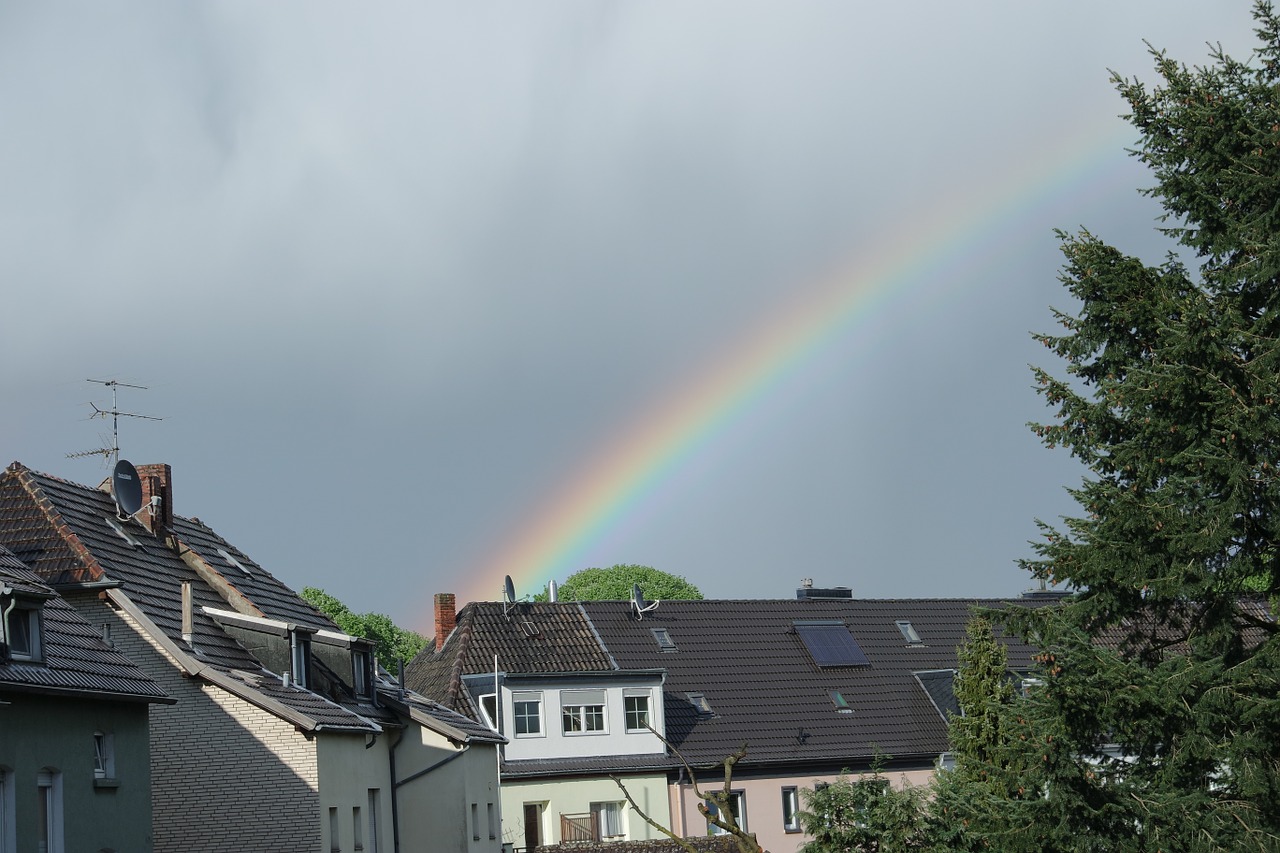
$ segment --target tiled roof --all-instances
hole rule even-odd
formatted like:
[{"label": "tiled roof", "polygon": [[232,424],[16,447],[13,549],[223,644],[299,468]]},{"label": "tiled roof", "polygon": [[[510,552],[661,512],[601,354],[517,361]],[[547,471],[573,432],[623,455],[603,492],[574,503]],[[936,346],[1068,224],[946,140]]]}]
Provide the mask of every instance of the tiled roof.
[{"label": "tiled roof", "polygon": [[[193,672],[305,727],[373,731],[379,730],[372,708],[355,702],[339,702],[295,686],[286,686],[204,612],[204,608],[226,609],[230,602],[191,565],[202,560],[215,576],[221,574],[230,595],[262,615],[319,629],[341,630],[246,555],[200,522],[175,516],[172,531],[180,548],[176,551],[136,520],[118,520],[111,496],[106,492],[33,471],[15,462],[0,477],[0,539],[52,585],[112,581],[141,615],[158,628],[164,641],[192,662]],[[191,582],[193,601],[193,639],[189,647],[182,639],[181,591],[183,582]],[[242,568],[235,567],[218,549],[231,556]]]},{"label": "tiled roof", "polygon": [[0,584],[20,593],[32,594],[43,599],[41,623],[41,661],[35,662],[14,660],[0,663],[0,691],[18,691],[68,695],[81,698],[169,703],[173,702],[150,677],[132,661],[106,644],[98,630],[5,548],[0,545]]},{"label": "tiled roof", "polygon": [[646,755],[611,755],[581,758],[532,759],[512,761],[504,760],[501,766],[502,777],[506,779],[519,778],[533,778],[551,776],[597,776],[609,774],[621,775],[665,772],[679,767],[679,761],[670,755],[658,753]]},{"label": "tiled roof", "polygon": [[[974,606],[1001,607],[1009,603],[995,600],[789,600],[667,601],[638,621],[629,602],[586,602],[582,606],[619,666],[628,669],[664,667],[667,737],[693,765],[716,764],[746,742],[749,752],[740,766],[827,762],[837,765],[871,760],[878,753],[902,760],[929,760],[948,749],[946,724],[914,673],[953,669]],[[793,627],[803,621],[843,622],[867,659],[867,666],[818,666]],[[1029,669],[1032,650],[1022,643],[1008,643],[1011,669]],[[662,652],[651,631],[666,628],[677,650]],[[910,621],[922,642],[908,643],[895,622]],[[694,693],[704,695],[712,714],[699,713],[686,697]]]},{"label": "tiled roof", "polygon": [[502,672],[547,674],[612,672],[618,666],[601,644],[585,614],[577,604],[522,602],[511,605],[495,602],[472,602],[458,613],[456,626],[439,653],[429,646],[406,666],[406,683],[415,690],[469,716],[478,716],[471,707],[461,683],[461,676],[493,671],[495,654]]}]

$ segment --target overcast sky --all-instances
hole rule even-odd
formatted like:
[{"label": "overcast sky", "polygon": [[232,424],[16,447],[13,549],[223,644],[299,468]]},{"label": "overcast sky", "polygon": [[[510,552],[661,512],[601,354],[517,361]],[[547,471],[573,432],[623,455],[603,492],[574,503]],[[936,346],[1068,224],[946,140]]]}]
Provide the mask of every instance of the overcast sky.
[{"label": "overcast sky", "polygon": [[[110,440],[110,424],[87,418],[111,393],[86,379],[118,379],[150,390],[121,389],[120,409],[164,418],[120,422],[122,456],[174,465],[176,513],[199,517],[291,586],[321,586],[353,606],[429,631],[433,592],[495,599],[508,572],[522,594],[582,567],[642,562],[687,577],[711,597],[791,597],[802,577],[870,597],[1015,595],[1030,583],[1014,561],[1030,555],[1036,516],[1052,520],[1073,508],[1063,490],[1081,475],[1065,453],[1042,448],[1024,423],[1048,415],[1031,387],[1028,363],[1056,366],[1028,332],[1053,329],[1048,306],[1068,307],[1053,229],[1085,227],[1149,261],[1164,255],[1146,175],[1123,149],[1136,140],[1107,71],[1151,77],[1144,39],[1191,64],[1207,61],[1209,40],[1246,59],[1254,44],[1248,5],[1242,2],[906,3],[170,3],[0,3],[0,359],[0,452],[34,469],[93,485],[109,473],[100,458],[64,458]],[[740,377],[755,393],[731,408],[715,380],[831,288],[855,294],[821,336],[815,326]],[[679,400],[692,401],[638,470],[608,478],[609,465]],[[555,541],[525,546],[556,516]]]}]

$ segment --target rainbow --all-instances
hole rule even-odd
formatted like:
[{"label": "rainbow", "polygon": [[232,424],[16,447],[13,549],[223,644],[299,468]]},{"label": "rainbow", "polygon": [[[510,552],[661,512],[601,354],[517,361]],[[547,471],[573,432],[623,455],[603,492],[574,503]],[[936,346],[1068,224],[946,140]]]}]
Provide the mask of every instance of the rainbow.
[{"label": "rainbow", "polygon": [[1119,151],[1134,138],[1132,128],[1111,124],[1061,140],[1031,161],[1005,171],[998,184],[986,184],[978,194],[920,212],[888,229],[883,239],[867,243],[874,248],[797,291],[801,297],[738,339],[747,342],[722,354],[661,404],[646,410],[646,418],[593,454],[564,487],[482,563],[466,573],[472,588],[461,590],[461,602],[499,598],[504,573],[513,576],[520,594],[541,591],[549,579],[562,579],[583,567],[587,553],[660,506],[662,498],[719,451],[735,427],[746,425],[788,386],[818,370],[836,343],[856,333],[872,340],[878,331],[872,319],[935,312],[961,296],[946,284],[1006,246],[1030,210],[1066,199],[1083,186],[1099,187],[1099,171],[1110,164],[1120,167]]}]

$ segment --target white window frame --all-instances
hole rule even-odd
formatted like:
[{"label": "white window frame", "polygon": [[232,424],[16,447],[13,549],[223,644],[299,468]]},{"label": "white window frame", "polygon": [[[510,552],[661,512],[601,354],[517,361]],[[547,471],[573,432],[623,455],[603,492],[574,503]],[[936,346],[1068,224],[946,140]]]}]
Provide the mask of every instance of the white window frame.
[{"label": "white window frame", "polygon": [[367,698],[372,696],[371,684],[372,680],[371,654],[368,650],[361,648],[353,648],[351,652],[353,685],[353,691],[357,697]]},{"label": "white window frame", "polygon": [[94,779],[116,779],[115,768],[114,738],[112,733],[97,731],[93,732],[94,755]]},{"label": "white window frame", "polygon": [[380,789],[371,787],[368,791],[368,829],[367,850],[371,853],[379,853],[379,831]]},{"label": "white window frame", "polygon": [[310,634],[297,630],[291,630],[290,635],[290,662],[292,669],[291,680],[297,686],[303,688],[309,688],[310,679],[309,674],[312,655]]},{"label": "white window frame", "polygon": [[783,827],[785,833],[797,833],[802,831],[798,814],[800,810],[798,786],[784,786],[781,788]]},{"label": "white window frame", "polygon": [[[748,832],[746,806],[746,791],[738,788],[730,791],[730,809],[739,829],[744,832]],[[714,835],[728,835],[727,831],[716,825],[708,817],[708,831]],[[715,806],[708,802],[707,805],[709,810],[715,810]]]},{"label": "white window frame", "polygon": [[[513,692],[512,696],[513,710],[513,735],[518,738],[545,737],[544,703],[541,692]],[[534,704],[535,710],[532,715],[526,709],[523,714],[520,706]],[[528,729],[529,720],[537,723],[537,730]],[[527,729],[521,732],[522,726]]]},{"label": "white window frame", "polygon": [[[626,803],[622,801],[603,801],[590,803],[589,808],[590,812],[597,815],[597,825],[601,841],[627,840],[628,836]],[[606,826],[611,821],[605,815],[612,815],[613,826]],[[609,829],[616,830],[610,833]]]},{"label": "white window frame", "polygon": [[589,690],[565,690],[560,692],[562,733],[571,737],[602,735],[608,734],[607,693],[603,690],[591,689]]},{"label": "white window frame", "polygon": [[502,725],[502,719],[498,716],[499,708],[499,695],[494,693],[479,695],[479,701],[480,711],[486,724],[492,729],[500,734],[503,732]]},{"label": "white window frame", "polygon": [[[37,662],[43,660],[42,626],[41,611],[38,606],[26,606],[18,601],[8,616],[8,623],[5,627],[5,637],[8,643],[10,659]],[[22,625],[27,647],[20,651],[14,644],[14,636],[18,625]]]},{"label": "white window frame", "polygon": [[[653,726],[653,711],[652,692],[647,689],[624,688],[624,725],[626,733],[648,733],[646,725]],[[642,712],[633,712],[630,704],[630,700],[643,700],[644,707]],[[641,725],[632,726],[632,718],[639,713],[643,714]]]},{"label": "white window frame", "polygon": [[[43,768],[37,775],[37,795],[38,799],[37,816],[38,832],[46,835],[43,845],[37,835],[37,853],[64,853],[63,806],[62,801],[63,787],[62,772],[50,768]],[[44,825],[40,828],[38,819],[40,810],[44,810]]]}]

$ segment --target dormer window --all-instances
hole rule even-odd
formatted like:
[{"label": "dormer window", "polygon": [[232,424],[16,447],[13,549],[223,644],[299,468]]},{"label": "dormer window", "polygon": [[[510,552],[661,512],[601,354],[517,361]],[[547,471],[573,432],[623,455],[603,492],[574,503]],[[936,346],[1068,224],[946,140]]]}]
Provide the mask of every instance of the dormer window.
[{"label": "dormer window", "polygon": [[359,697],[369,697],[371,693],[371,661],[369,651],[353,647],[351,655],[353,674],[353,679],[352,683],[355,695]]},{"label": "dormer window", "polygon": [[3,609],[8,611],[5,628],[5,635],[8,644],[10,657],[15,660],[36,661],[42,660],[42,646],[40,624],[40,611],[38,607],[24,606],[21,602],[11,602],[4,605]]},{"label": "dormer window", "polygon": [[311,667],[311,638],[309,633],[294,628],[290,633],[292,680],[298,686],[304,688],[309,687],[309,674]]}]

